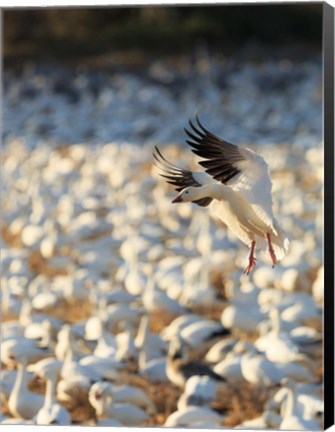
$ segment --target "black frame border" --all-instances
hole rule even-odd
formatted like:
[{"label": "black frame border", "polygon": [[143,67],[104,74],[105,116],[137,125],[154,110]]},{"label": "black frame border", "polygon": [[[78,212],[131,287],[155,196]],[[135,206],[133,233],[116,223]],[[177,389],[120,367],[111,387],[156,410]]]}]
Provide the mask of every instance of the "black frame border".
[{"label": "black frame border", "polygon": [[325,406],[324,419],[324,429],[331,427],[334,423],[334,8],[329,4],[324,1],[323,8],[323,86],[324,108],[324,223],[324,266],[325,270],[324,277],[324,324],[323,328],[324,334],[324,401]]}]

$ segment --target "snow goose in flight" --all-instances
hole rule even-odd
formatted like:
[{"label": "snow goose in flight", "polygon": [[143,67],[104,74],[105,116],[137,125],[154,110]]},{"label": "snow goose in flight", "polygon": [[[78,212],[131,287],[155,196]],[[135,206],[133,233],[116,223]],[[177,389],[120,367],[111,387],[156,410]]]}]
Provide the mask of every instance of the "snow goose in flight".
[{"label": "snow goose in flight", "polygon": [[250,246],[249,263],[245,271],[247,275],[256,266],[255,249],[268,250],[273,266],[284,257],[287,252],[289,242],[284,232],[279,225],[272,212],[271,182],[267,165],[263,158],[247,148],[240,147],[229,143],[205,129],[196,115],[197,126],[190,119],[189,124],[192,131],[184,129],[190,140],[185,141],[191,146],[192,151],[203,159],[199,163],[206,171],[192,171],[180,168],[168,162],[157,147],[155,147],[154,157],[162,171],[161,176],[167,179],[168,183],[172,184],[179,193],[172,203],[187,202],[193,202],[203,207],[210,206],[211,210],[222,220],[241,241]]}]

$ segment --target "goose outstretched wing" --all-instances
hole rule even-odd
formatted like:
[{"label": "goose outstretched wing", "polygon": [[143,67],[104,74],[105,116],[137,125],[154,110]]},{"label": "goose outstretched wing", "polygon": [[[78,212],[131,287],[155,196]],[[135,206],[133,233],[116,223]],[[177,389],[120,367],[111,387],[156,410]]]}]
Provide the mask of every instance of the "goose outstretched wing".
[{"label": "goose outstretched wing", "polygon": [[205,172],[212,176],[214,179],[231,187],[234,191],[239,193],[242,197],[248,201],[259,218],[268,226],[273,228],[272,196],[271,195],[272,184],[269,175],[268,166],[262,157],[249,149],[232,144],[220,138],[209,131],[202,125],[197,115],[196,118],[196,126],[190,119],[189,123],[191,130],[185,129],[186,133],[190,139],[186,140],[194,153],[204,159],[198,163],[205,168]]}]

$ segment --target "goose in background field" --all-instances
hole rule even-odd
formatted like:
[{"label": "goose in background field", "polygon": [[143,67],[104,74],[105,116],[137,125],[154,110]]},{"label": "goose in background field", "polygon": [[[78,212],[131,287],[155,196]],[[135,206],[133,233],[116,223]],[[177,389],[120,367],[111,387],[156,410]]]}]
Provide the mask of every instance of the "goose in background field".
[{"label": "goose in background field", "polygon": [[105,298],[107,304],[118,303],[122,303],[129,304],[137,300],[138,296],[130,294],[126,290],[119,287],[120,286],[115,286],[108,280],[100,280],[97,284],[97,291],[92,291],[90,294],[90,299],[93,304],[98,304],[98,302],[101,298]]},{"label": "goose in background field", "polygon": [[295,391],[296,386],[293,380],[285,378],[283,381],[283,385],[287,388],[287,394],[285,403],[285,407],[282,421],[280,424],[280,429],[287,430],[319,430],[320,426],[316,420],[311,418],[307,418],[299,412],[299,409],[297,401],[297,397]]},{"label": "goose in background field", "polygon": [[135,334],[135,330],[134,325],[125,321],[121,321],[119,325],[123,330],[116,335],[116,340],[118,348],[114,358],[121,362],[125,362],[129,360],[137,359],[137,355],[138,355],[136,347],[134,342]]},{"label": "goose in background field", "polygon": [[257,350],[254,345],[246,341],[241,341],[235,346],[234,351],[242,353],[241,364],[241,369],[244,379],[251,383],[262,387],[267,386],[271,386],[274,384],[279,383],[284,376],[282,372],[276,364],[267,359],[265,355]]},{"label": "goose in background field", "polygon": [[144,346],[149,359],[154,358],[160,357],[166,353],[167,345],[163,338],[158,334],[150,331],[149,327],[150,323],[150,315],[144,315],[141,319],[140,323],[136,337],[134,341],[135,347],[140,351]]},{"label": "goose in background field", "polygon": [[266,354],[269,360],[281,363],[285,363],[303,360],[304,358],[299,349],[298,345],[292,341],[287,332],[282,331],[281,326],[280,311],[274,306],[270,312],[270,317],[273,322],[273,329],[264,335],[261,335],[255,342],[255,347]]},{"label": "goose in background field", "polygon": [[169,380],[167,376],[167,360],[166,355],[160,357],[150,358],[150,349],[148,354],[145,346],[141,348],[139,353],[138,362],[139,374],[147,379],[152,383],[163,382],[168,382]]},{"label": "goose in background field", "polygon": [[197,360],[191,360],[183,357],[183,343],[180,338],[176,338],[170,342],[168,353],[166,373],[170,381],[178,387],[184,388],[188,379],[195,375],[209,377],[218,382],[226,382],[225,378],[219,375],[209,366]]},{"label": "goose in background field", "polygon": [[243,376],[242,372],[241,367],[242,354],[238,354],[233,351],[226,355],[224,359],[218,362],[213,368],[214,371],[221,376],[224,376],[228,382],[239,382],[243,380]]},{"label": "goose in background field", "polygon": [[0,371],[0,380],[1,384],[0,391],[0,400],[1,402],[8,401],[8,399],[13,389],[15,382],[17,374],[17,370],[7,370],[5,369]]},{"label": "goose in background field", "polygon": [[181,410],[178,410],[172,413],[166,420],[164,424],[165,427],[193,427],[200,422],[206,422],[206,429],[210,425],[209,427],[222,428],[221,422],[224,420],[224,417],[220,416],[217,412],[207,407],[193,406],[189,406]]},{"label": "goose in background field", "polygon": [[162,330],[160,334],[163,339],[163,340],[170,341],[174,338],[178,336],[183,329],[189,325],[198,322],[202,321],[200,322],[206,321],[206,318],[196,314],[187,314],[176,318],[166,327]]},{"label": "goose in background field", "polygon": [[205,359],[208,363],[216,364],[225,359],[227,355],[231,352],[238,341],[237,339],[233,338],[230,338],[226,339],[220,340],[213,345],[211,347],[206,354]]},{"label": "goose in background field", "polygon": [[278,429],[280,424],[282,420],[282,417],[274,412],[270,411],[264,411],[262,415],[256,418],[249,420],[247,420],[234,427],[234,429],[246,429],[251,430],[260,429],[265,430],[270,428],[273,429]]},{"label": "goose in background field", "polygon": [[156,285],[155,278],[153,277],[149,277],[142,298],[143,303],[145,310],[149,313],[159,313],[163,312],[167,314],[175,315],[179,315],[187,313],[188,309],[184,306],[180,304],[177,300],[169,296],[166,292],[159,289]]},{"label": "goose in background field", "polygon": [[210,406],[211,402],[215,399],[217,387],[216,381],[207,376],[198,376],[194,375],[187,380],[183,394],[179,398],[177,405],[178,410],[182,410],[188,406]]},{"label": "goose in background field", "polygon": [[249,263],[244,272],[248,274],[256,266],[255,250],[260,249],[269,253],[273,266],[286,255],[289,242],[284,232],[273,215],[271,191],[272,185],[269,175],[268,166],[263,158],[247,148],[239,147],[221,139],[204,128],[196,115],[197,126],[190,119],[189,124],[192,131],[184,129],[190,139],[186,141],[191,147],[192,151],[203,159],[199,163],[206,171],[192,171],[180,168],[168,162],[156,146],[154,156],[162,172],[161,176],[167,179],[168,183],[172,184],[179,193],[172,202],[176,203],[185,202],[193,202],[204,207],[208,206],[228,227],[238,238],[250,247]]},{"label": "goose in background field", "polygon": [[19,319],[20,324],[26,328],[29,325],[35,323],[41,323],[44,321],[49,321],[53,330],[60,330],[65,321],[63,321],[53,316],[52,315],[40,312],[38,313],[33,313],[33,307],[30,298],[25,298],[22,303],[20,312]]},{"label": "goose in background field", "polygon": [[62,367],[62,362],[54,358],[48,358],[43,360],[42,360],[34,365],[33,369],[37,377],[46,379],[46,390],[44,403],[41,409],[39,410],[34,419],[36,424],[43,425],[55,424],[56,425],[67,425],[71,424],[71,420],[69,412],[56,401],[56,387],[59,373]]},{"label": "goose in background field", "polygon": [[55,355],[58,360],[65,360],[66,356],[67,356],[69,351],[71,351],[74,357],[81,357],[82,354],[79,346],[76,341],[73,330],[69,324],[65,324],[60,330],[57,335],[57,342],[55,348]]},{"label": "goose in background field", "polygon": [[17,374],[16,379],[8,400],[8,408],[12,416],[16,418],[22,418],[27,420],[31,420],[43,406],[44,402],[44,397],[41,395],[28,390],[28,381],[29,377],[27,369],[28,360],[28,356],[21,351],[19,354],[12,353],[8,354],[8,357],[12,362],[17,364]]},{"label": "goose in background field", "polygon": [[8,365],[14,362],[24,360],[28,364],[33,363],[46,357],[50,356],[51,352],[47,349],[43,349],[38,347],[34,341],[23,336],[17,336],[17,337],[6,340],[2,342],[1,346],[0,355],[1,361],[4,365]]},{"label": "goose in background field", "polygon": [[264,318],[264,314],[261,313],[258,308],[252,306],[254,305],[249,305],[249,307],[244,306],[237,306],[233,304],[228,304],[224,309],[221,314],[221,322],[224,327],[228,329],[233,329],[242,331],[248,333],[253,333],[255,332],[260,321]]},{"label": "goose in background field", "polygon": [[64,358],[64,360],[61,371],[61,375],[62,379],[71,379],[75,377],[87,378],[91,380],[96,381],[102,379],[101,374],[96,372],[90,365],[85,365],[79,364],[79,362],[75,360],[74,353],[70,346]]},{"label": "goose in background field", "polygon": [[40,323],[32,323],[27,325],[24,331],[24,335],[26,338],[35,340],[38,344],[39,347],[44,348],[50,348],[50,349],[54,346],[53,335],[53,330],[50,321],[46,319]]},{"label": "goose in background field", "polygon": [[121,385],[116,385],[109,382],[104,382],[100,381],[93,384],[90,390],[90,394],[95,394],[95,397],[110,396],[114,403],[129,403],[134,404],[147,411],[150,413],[154,413],[156,411],[155,407],[153,403],[148,397],[144,391],[137,387],[130,385],[123,384]]},{"label": "goose in background field", "polygon": [[[322,418],[324,409],[323,392],[321,383],[297,383],[294,390],[296,399],[296,411],[299,415],[308,420],[311,419],[322,422]],[[287,385],[285,385],[285,380],[282,381],[283,386],[267,401],[264,407],[266,411],[269,411],[279,413],[283,416],[285,415],[287,401],[287,397],[289,390]],[[323,426],[321,422],[320,426]]]},{"label": "goose in background field", "polygon": [[88,393],[90,388],[92,384],[91,380],[87,377],[77,375],[73,377],[67,377],[66,379],[62,379],[58,382],[56,391],[57,395],[57,400],[65,402],[71,405],[71,406],[75,406],[81,403],[81,401],[88,401]]},{"label": "goose in background field", "polygon": [[213,320],[207,319],[203,319],[196,322],[190,324],[183,328],[179,333],[181,338],[186,344],[192,348],[201,348],[203,344],[205,344],[214,340],[218,337],[222,337],[231,334],[230,330],[225,328],[218,322]]},{"label": "goose in background field", "polygon": [[142,409],[135,405],[131,403],[115,403],[112,396],[108,392],[102,391],[102,392],[95,386],[90,389],[89,396],[89,401],[96,411],[97,417],[105,417],[115,419],[119,421],[126,426],[139,426],[145,422],[149,417],[147,413]]}]

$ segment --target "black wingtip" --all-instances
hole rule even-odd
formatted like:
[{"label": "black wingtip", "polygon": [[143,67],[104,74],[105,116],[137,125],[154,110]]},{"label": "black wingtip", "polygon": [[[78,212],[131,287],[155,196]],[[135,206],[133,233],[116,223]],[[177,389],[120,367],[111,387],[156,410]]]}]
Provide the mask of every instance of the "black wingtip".
[{"label": "black wingtip", "polygon": [[210,133],[203,125],[200,120],[198,113],[197,113],[195,117],[198,125],[202,131],[206,134],[210,134]]}]

